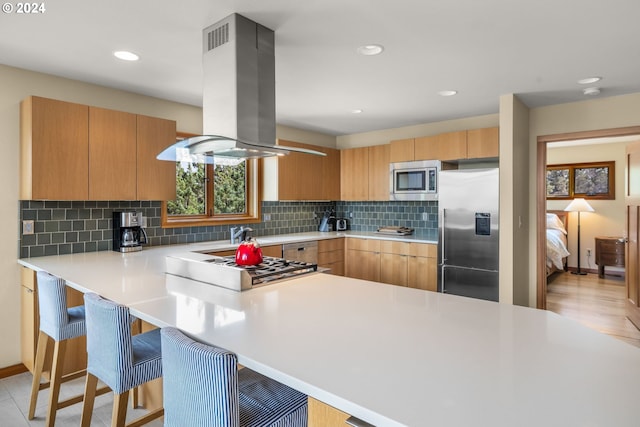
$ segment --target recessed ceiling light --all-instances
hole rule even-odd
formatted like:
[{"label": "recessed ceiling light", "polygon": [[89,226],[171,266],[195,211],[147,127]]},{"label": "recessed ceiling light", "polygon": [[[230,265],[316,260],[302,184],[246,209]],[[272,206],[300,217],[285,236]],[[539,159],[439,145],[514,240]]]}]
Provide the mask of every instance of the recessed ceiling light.
[{"label": "recessed ceiling light", "polygon": [[586,88],[583,90],[583,94],[586,95],[596,95],[600,94],[601,90],[600,88],[596,87],[589,87],[591,88]]},{"label": "recessed ceiling light", "polygon": [[385,48],[381,45],[377,44],[371,44],[367,45],[364,45],[357,48],[357,52],[362,55],[369,56],[377,55],[382,53],[384,49]]},{"label": "recessed ceiling light", "polygon": [[352,112],[351,113],[355,114],[359,114],[363,112],[363,110],[361,109],[355,109],[350,111]]},{"label": "recessed ceiling light", "polygon": [[438,95],[445,97],[456,95],[458,92],[454,90],[444,90],[438,92]]},{"label": "recessed ceiling light", "polygon": [[591,84],[599,81],[603,79],[600,77],[591,77],[587,78],[581,79],[576,82],[579,84]]},{"label": "recessed ceiling light", "polygon": [[116,51],[112,53],[114,54],[113,55],[119,59],[127,61],[135,61],[139,60],[139,56],[136,54],[132,52],[126,51]]}]

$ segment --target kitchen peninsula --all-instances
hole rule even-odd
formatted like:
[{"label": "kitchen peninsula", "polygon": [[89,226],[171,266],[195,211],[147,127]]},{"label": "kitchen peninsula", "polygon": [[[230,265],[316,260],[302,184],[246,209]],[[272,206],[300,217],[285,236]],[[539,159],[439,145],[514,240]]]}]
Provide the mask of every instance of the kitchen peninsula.
[{"label": "kitchen peninsula", "polygon": [[640,421],[637,409],[637,396],[640,391],[640,350],[550,312],[329,275],[314,274],[242,292],[237,292],[165,274],[164,257],[177,252],[207,250],[207,242],[190,245],[149,248],[137,253],[100,252],[22,259],[18,263],[35,270],[44,270],[66,279],[70,286],[82,292],[92,291],[129,306],[133,314],[159,327],[174,325],[200,341],[221,346],[238,354],[239,363],[282,382],[336,408],[378,426],[534,426],[551,425],[574,426],[637,426]]}]

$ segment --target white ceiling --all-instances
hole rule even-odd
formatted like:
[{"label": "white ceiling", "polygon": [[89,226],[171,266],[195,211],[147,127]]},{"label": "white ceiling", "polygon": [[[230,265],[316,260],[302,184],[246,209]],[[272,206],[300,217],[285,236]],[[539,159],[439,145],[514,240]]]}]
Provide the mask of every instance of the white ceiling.
[{"label": "white ceiling", "polygon": [[[602,75],[600,97],[640,92],[640,0],[401,0],[393,1],[371,0],[129,0],[92,1],[80,0],[44,0],[46,12],[36,15],[0,14],[0,63],[66,77],[194,105],[201,105],[202,72],[201,30],[235,11],[276,31],[276,100],[278,124],[340,135],[498,112],[499,95],[515,93],[530,107],[591,99],[583,94],[577,79]],[[372,58],[356,55],[357,46],[373,43],[385,45],[384,54]],[[125,63],[112,57],[112,50],[132,50],[143,58],[138,63]],[[435,93],[449,88],[460,94],[445,99]],[[351,114],[352,109],[363,109],[363,114]]]}]

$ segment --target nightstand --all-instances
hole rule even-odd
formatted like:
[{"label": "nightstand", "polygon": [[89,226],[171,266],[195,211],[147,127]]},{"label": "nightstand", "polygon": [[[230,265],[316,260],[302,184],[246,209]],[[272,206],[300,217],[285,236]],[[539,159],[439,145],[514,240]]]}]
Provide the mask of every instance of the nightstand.
[{"label": "nightstand", "polygon": [[598,266],[598,275],[600,278],[604,278],[604,270],[605,266],[625,267],[625,243],[621,237],[612,237],[600,236],[595,238],[596,251],[595,254],[595,261]]}]

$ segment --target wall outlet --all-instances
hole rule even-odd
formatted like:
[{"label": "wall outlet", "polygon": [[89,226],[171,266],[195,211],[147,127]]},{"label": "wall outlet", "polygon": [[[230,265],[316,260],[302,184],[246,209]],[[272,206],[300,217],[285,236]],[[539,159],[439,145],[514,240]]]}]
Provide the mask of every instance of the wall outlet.
[{"label": "wall outlet", "polygon": [[353,218],[353,212],[348,212],[348,216],[349,218]]},{"label": "wall outlet", "polygon": [[263,214],[263,220],[264,222],[272,220],[271,219],[271,214]]},{"label": "wall outlet", "polygon": [[30,235],[34,234],[34,220],[23,220],[22,223],[22,234],[25,235]]},{"label": "wall outlet", "polygon": [[590,257],[592,253],[592,249],[591,248],[587,248],[586,251],[587,253],[587,257]]},{"label": "wall outlet", "polygon": [[422,220],[424,221],[428,221],[429,217],[429,214],[427,212],[423,212],[422,215]]}]

